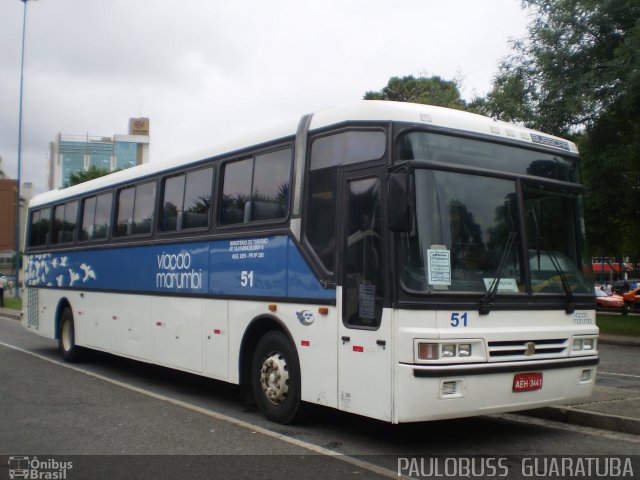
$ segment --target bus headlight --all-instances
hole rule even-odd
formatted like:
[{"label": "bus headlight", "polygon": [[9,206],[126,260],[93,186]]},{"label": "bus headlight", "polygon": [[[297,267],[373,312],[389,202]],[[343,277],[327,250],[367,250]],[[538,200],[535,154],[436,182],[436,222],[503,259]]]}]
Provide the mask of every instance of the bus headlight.
[{"label": "bus headlight", "polygon": [[585,354],[591,354],[595,353],[597,345],[597,336],[581,336],[579,337],[573,337],[571,345],[571,353],[576,355]]},{"label": "bus headlight", "polygon": [[454,344],[443,344],[442,347],[442,357],[444,358],[455,357],[456,355],[456,345]]},{"label": "bus headlight", "polygon": [[471,344],[466,343],[468,344],[460,344],[458,347],[458,356],[463,357],[467,357],[471,356],[472,351],[471,346]]},{"label": "bus headlight", "polygon": [[414,345],[415,359],[417,363],[423,363],[432,361],[453,362],[486,361],[484,345],[482,340],[465,340],[457,341],[449,340],[439,341],[414,339]]}]

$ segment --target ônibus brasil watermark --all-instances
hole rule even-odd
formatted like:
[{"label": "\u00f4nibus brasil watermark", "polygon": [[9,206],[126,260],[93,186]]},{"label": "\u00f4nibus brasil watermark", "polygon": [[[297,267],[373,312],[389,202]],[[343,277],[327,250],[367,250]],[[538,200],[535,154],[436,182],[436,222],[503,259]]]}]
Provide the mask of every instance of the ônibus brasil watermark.
[{"label": "\u00f4nibus brasil watermark", "polygon": [[52,458],[40,459],[36,456],[32,457],[26,456],[10,456],[8,460],[9,474],[9,479],[50,480],[64,480],[68,479],[68,471],[73,468],[73,462],[69,461],[60,461]]}]

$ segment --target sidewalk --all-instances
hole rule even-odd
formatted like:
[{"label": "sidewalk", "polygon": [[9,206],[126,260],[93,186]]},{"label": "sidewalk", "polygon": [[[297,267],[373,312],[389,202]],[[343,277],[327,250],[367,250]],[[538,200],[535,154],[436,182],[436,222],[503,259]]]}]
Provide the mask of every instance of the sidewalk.
[{"label": "sidewalk", "polygon": [[[640,390],[619,389],[596,386],[591,397],[578,404],[548,407],[520,412],[520,414],[573,424],[640,435]],[[640,347],[640,338],[616,335],[602,335],[598,338],[600,343],[636,347]],[[10,318],[18,321],[21,319],[19,311],[0,307],[0,317]]]},{"label": "sidewalk", "polygon": [[578,425],[640,435],[640,391],[595,386],[592,396],[582,403],[573,405],[548,407],[520,412],[520,414]]}]

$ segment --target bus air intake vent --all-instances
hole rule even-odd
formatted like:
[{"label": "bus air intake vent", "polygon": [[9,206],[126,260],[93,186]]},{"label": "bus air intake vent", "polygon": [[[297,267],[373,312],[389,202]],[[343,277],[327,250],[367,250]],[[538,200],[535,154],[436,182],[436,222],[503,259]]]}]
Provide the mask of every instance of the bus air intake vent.
[{"label": "bus air intake vent", "polygon": [[38,328],[39,326],[39,289],[34,288],[30,288],[25,291],[27,291],[28,299],[27,322],[27,326]]}]

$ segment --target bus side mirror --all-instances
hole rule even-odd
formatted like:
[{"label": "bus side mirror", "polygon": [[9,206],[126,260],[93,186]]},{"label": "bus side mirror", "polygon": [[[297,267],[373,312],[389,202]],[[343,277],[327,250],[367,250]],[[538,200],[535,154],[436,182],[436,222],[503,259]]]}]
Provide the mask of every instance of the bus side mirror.
[{"label": "bus side mirror", "polygon": [[412,220],[413,216],[410,185],[409,180],[410,178],[408,173],[395,173],[390,175],[388,186],[389,224],[390,231],[399,232],[410,232],[412,229]]}]

